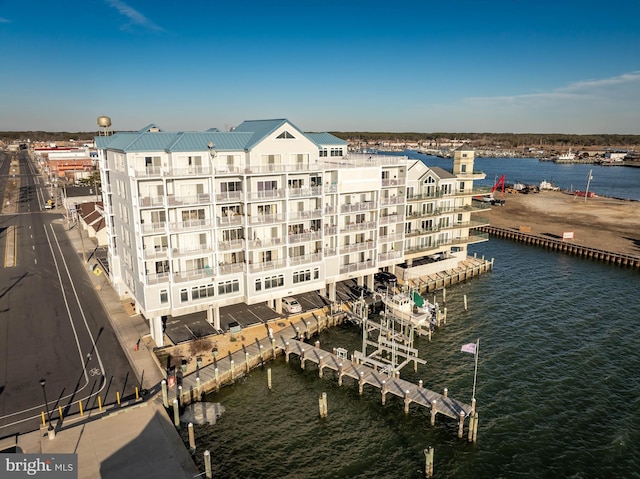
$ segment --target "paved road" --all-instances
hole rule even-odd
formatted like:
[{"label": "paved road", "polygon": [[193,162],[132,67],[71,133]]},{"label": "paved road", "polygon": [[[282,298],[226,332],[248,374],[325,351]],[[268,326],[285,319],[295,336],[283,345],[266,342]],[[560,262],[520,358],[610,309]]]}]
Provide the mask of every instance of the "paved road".
[{"label": "paved road", "polygon": [[[82,258],[67,238],[65,218],[59,213],[44,210],[44,202],[51,195],[24,152],[20,156],[20,171],[17,177],[20,181],[19,200],[16,214],[3,214],[0,218],[0,256],[4,261],[7,248],[15,252],[15,264],[2,264],[0,271],[0,437],[30,431],[39,428],[45,393],[55,420],[60,406],[65,416],[78,410],[78,401],[83,401],[84,408],[95,407],[99,395],[104,403],[115,402],[117,392],[123,397],[134,395],[136,385],[135,377],[115,336],[93,286],[86,278]],[[7,155],[0,159],[0,196],[5,194],[10,177]],[[39,379],[46,379],[44,392]]]}]

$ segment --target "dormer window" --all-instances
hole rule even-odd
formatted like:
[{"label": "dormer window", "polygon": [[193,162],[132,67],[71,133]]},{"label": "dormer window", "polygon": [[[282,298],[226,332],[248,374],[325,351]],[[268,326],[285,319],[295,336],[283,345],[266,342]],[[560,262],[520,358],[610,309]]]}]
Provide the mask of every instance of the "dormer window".
[{"label": "dormer window", "polygon": [[276,137],[276,139],[295,139],[295,137],[287,131],[286,130]]}]

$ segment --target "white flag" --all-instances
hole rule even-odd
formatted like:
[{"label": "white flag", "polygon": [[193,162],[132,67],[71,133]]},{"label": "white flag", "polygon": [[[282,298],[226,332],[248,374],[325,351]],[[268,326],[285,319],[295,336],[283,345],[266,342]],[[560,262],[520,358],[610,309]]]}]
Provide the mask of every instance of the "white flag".
[{"label": "white flag", "polygon": [[463,345],[461,348],[461,352],[465,352],[473,354],[477,353],[476,352],[476,343],[470,343]]}]

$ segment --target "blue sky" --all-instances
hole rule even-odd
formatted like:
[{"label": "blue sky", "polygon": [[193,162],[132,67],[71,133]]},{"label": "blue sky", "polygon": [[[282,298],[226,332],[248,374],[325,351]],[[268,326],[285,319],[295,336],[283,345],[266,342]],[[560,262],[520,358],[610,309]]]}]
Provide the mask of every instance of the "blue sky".
[{"label": "blue sky", "polygon": [[154,122],[164,129],[181,131],[228,128],[248,119],[287,118],[305,131],[476,132],[640,133],[640,2],[636,1],[410,1],[344,0],[214,1],[66,0],[62,2],[18,0],[0,0],[0,130],[96,131],[98,115],[111,116],[114,130],[135,130]]}]

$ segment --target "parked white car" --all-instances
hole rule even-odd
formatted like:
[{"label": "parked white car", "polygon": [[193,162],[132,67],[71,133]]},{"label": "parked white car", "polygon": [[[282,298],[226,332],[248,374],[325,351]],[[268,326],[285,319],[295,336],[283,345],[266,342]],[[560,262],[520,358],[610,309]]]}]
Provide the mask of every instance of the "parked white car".
[{"label": "parked white car", "polygon": [[288,313],[302,313],[302,307],[300,303],[296,299],[292,297],[286,297],[282,299],[282,306],[284,311]]}]

